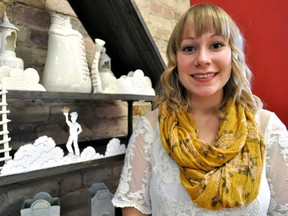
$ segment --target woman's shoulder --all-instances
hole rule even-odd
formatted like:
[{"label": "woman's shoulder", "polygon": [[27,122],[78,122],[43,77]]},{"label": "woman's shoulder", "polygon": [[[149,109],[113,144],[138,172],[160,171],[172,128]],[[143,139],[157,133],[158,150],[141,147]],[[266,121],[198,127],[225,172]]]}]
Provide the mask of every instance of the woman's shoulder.
[{"label": "woman's shoulder", "polygon": [[284,124],[274,112],[265,109],[261,109],[257,112],[256,117],[256,121],[260,128],[262,132],[263,133],[264,133],[268,130],[272,129],[276,127],[278,127],[286,129],[286,127]]},{"label": "woman's shoulder", "polygon": [[148,120],[148,121],[153,128],[155,128],[157,126],[158,122],[158,109],[154,109],[154,110],[148,112],[144,115],[141,117],[143,118],[147,120]]}]

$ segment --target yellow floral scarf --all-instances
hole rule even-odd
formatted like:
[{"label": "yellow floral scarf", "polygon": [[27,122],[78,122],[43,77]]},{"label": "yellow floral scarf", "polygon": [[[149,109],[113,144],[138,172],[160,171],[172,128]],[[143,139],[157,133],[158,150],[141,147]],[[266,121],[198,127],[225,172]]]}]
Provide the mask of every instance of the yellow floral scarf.
[{"label": "yellow floral scarf", "polygon": [[261,133],[256,124],[253,115],[248,109],[244,109],[241,105],[236,105],[231,98],[227,103],[225,117],[221,123],[214,145],[210,145],[200,140],[197,136],[197,130],[196,125],[191,114],[184,111],[178,110],[168,111],[163,105],[159,109],[159,121],[161,141],[164,147],[174,161],[179,165],[181,182],[184,187],[191,197],[192,201],[199,206],[206,209],[217,210],[227,208],[241,207],[251,202],[257,197],[259,189],[264,160],[265,145]]}]

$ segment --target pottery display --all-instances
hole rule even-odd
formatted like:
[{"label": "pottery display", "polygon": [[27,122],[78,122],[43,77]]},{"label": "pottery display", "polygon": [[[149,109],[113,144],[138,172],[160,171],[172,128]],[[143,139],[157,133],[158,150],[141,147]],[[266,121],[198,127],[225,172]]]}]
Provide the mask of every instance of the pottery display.
[{"label": "pottery display", "polygon": [[[9,152],[11,149],[8,145],[5,149],[8,153],[8,157],[0,158],[0,162],[1,161],[5,160],[6,162],[0,171],[0,177],[2,176],[34,171],[34,170],[38,170],[70,164],[110,157],[121,154],[125,154],[126,150],[125,144],[121,144],[119,138],[112,138],[107,144],[106,149],[104,155],[97,152],[94,147],[90,146],[85,147],[79,156],[72,155],[70,154],[64,155],[64,152],[62,148],[58,146],[52,138],[44,135],[36,139],[33,143],[29,143],[21,146],[15,153],[13,158],[9,157]],[[4,133],[8,130],[3,130]],[[8,143],[9,140],[4,140]],[[7,136],[8,138],[8,131]]]},{"label": "pottery display", "polygon": [[17,57],[16,56],[15,50],[16,46],[17,34],[19,30],[12,24],[10,22],[5,12],[4,13],[2,21],[0,25],[0,66],[8,66],[12,68],[24,69],[24,65],[23,60]]},{"label": "pottery display", "polygon": [[92,89],[91,80],[88,66],[86,56],[85,48],[83,38],[81,34],[76,30],[73,29],[69,17],[65,18],[60,16],[56,14],[51,14],[51,25],[49,29],[48,51],[43,75],[43,84],[47,91],[66,92],[74,92],[91,93]]}]

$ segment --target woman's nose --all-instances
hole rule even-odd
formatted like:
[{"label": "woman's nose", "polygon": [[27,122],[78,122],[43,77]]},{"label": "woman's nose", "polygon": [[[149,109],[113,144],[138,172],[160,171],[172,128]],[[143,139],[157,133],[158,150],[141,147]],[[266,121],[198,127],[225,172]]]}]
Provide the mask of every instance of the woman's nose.
[{"label": "woman's nose", "polygon": [[211,63],[211,59],[210,56],[209,51],[204,48],[200,49],[199,49],[198,53],[194,62],[195,66],[202,66],[209,65]]}]

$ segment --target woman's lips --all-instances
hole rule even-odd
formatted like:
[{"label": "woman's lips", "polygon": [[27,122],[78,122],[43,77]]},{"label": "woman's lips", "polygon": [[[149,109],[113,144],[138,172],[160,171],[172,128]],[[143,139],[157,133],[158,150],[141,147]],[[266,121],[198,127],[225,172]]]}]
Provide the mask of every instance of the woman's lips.
[{"label": "woman's lips", "polygon": [[217,73],[208,72],[210,73],[205,73],[193,74],[192,77],[196,80],[202,82],[207,82],[213,79],[214,79],[214,77],[219,73],[215,72]]}]

